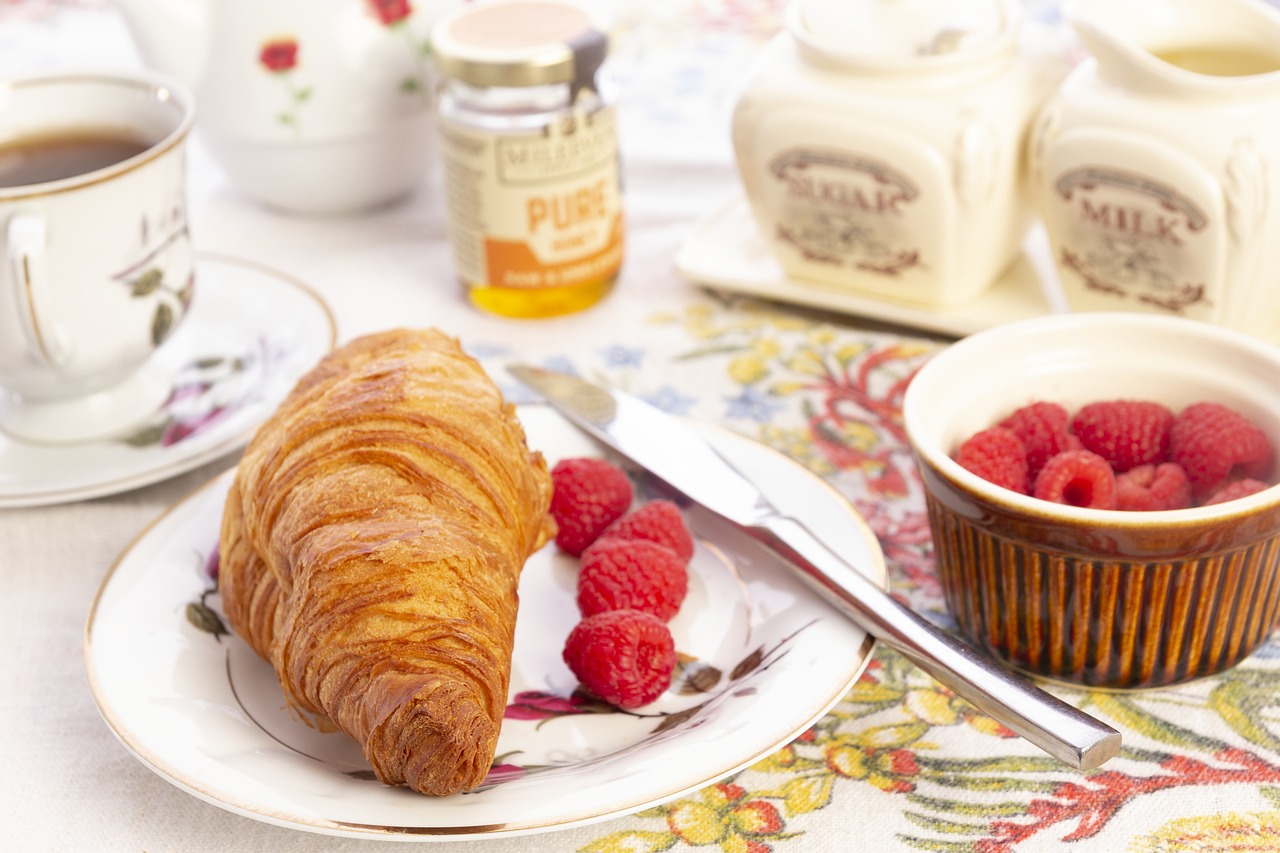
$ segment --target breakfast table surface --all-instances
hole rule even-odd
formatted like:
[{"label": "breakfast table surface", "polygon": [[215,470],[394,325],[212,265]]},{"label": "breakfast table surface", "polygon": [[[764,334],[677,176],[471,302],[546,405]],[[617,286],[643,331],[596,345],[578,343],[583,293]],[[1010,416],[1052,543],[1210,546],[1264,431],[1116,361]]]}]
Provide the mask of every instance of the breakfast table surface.
[{"label": "breakfast table surface", "polygon": [[[1121,730],[1124,750],[1101,768],[1084,774],[1062,765],[957,697],[901,656],[879,645],[853,686],[811,726],[738,771],[628,814],[552,831],[457,840],[444,836],[352,837],[314,832],[223,809],[171,783],[133,756],[103,720],[86,676],[85,625],[104,578],[135,538],[171,506],[236,464],[239,445],[158,482],[109,494],[0,509],[0,797],[0,849],[16,851],[356,851],[400,841],[429,843],[452,853],[523,851],[947,851],[1232,851],[1280,849],[1280,644],[1274,639],[1226,674],[1167,689],[1113,693],[1046,684],[1046,689]],[[782,452],[845,497],[880,541],[890,593],[943,627],[953,628],[935,572],[922,490],[903,432],[900,403],[911,373],[951,338],[946,330],[868,311],[826,311],[690,281],[675,262],[697,224],[731,206],[741,194],[727,127],[736,87],[754,54],[781,26],[782,0],[617,0],[615,43],[627,220],[625,265],[614,292],[592,309],[553,319],[515,320],[486,315],[468,304],[452,272],[439,176],[433,172],[409,198],[356,216],[299,216],[273,211],[250,200],[229,183],[195,136],[189,150],[189,213],[194,245],[208,260],[274,271],[320,296],[333,320],[337,342],[396,326],[435,326],[457,337],[517,402],[532,402],[502,370],[516,360],[568,370],[629,390],[672,413],[732,430]],[[65,68],[131,68],[142,64],[119,12],[104,0],[0,0],[0,68],[7,75]],[[197,418],[164,435],[163,441],[186,441],[211,425]],[[1054,3],[1036,3],[1030,11],[1046,27],[1056,22]]]}]

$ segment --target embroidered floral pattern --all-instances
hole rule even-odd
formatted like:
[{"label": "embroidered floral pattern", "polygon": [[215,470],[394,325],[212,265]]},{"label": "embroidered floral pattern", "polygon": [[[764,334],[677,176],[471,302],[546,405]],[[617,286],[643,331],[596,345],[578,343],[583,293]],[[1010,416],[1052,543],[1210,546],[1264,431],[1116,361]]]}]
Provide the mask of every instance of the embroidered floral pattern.
[{"label": "embroidered floral pattern", "polygon": [[[1118,758],[1088,775],[1069,770],[951,693],[899,655],[881,647],[859,682],[829,714],[796,740],[719,785],[637,815],[622,827],[599,835],[577,850],[603,853],[695,847],[731,853],[805,849],[808,818],[823,810],[892,797],[908,828],[869,842],[874,849],[1010,853],[1105,837],[1118,821],[1144,814],[1144,800],[1155,794],[1228,786],[1247,795],[1236,812],[1209,817],[1180,817],[1126,846],[1123,831],[1106,850],[1184,850],[1275,849],[1278,830],[1273,811],[1280,803],[1280,737],[1268,721],[1280,706],[1280,676],[1270,644],[1247,662],[1214,679],[1160,691],[1125,694],[1056,688],[1067,700],[1124,729],[1127,746]],[[683,371],[699,366],[716,375],[703,384],[735,388],[722,405],[695,414],[753,430],[757,437],[821,474],[851,498],[880,539],[896,593],[944,625],[953,624],[941,601],[918,476],[911,462],[901,421],[901,400],[911,376],[938,345],[923,341],[904,343],[901,335],[851,334],[827,324],[736,304],[731,311],[707,305],[661,320],[698,343],[680,357]],[[625,367],[600,378],[651,398],[657,390],[634,387]],[[757,817],[757,833],[746,832],[731,813],[745,803]],[[946,748],[964,738],[968,758]],[[975,734],[989,745],[978,753],[971,746]],[[679,388],[662,388],[661,395],[679,395]]]},{"label": "embroidered floral pattern", "polygon": [[[1085,774],[1074,772],[982,714],[894,652],[880,648],[862,677],[832,710],[796,739],[736,774],[691,794],[574,836],[573,850],[596,853],[698,849],[742,853],[811,849],[810,826],[832,810],[876,803],[893,821],[867,844],[877,850],[1018,853],[1086,843],[1124,853],[1153,850],[1274,850],[1280,837],[1280,736],[1272,722],[1280,705],[1280,651],[1270,643],[1248,661],[1215,678],[1157,691],[1110,693],[1054,687],[1062,697],[1124,730],[1127,746],[1107,767]],[[918,479],[905,454],[899,405],[909,378],[937,345],[863,332],[853,334],[822,322],[706,304],[682,315],[654,318],[653,334],[693,343],[678,356],[679,375],[648,362],[652,352],[602,352],[588,365],[563,361],[555,366],[622,387],[673,411],[722,422],[752,433],[826,477],[857,504],[881,540],[895,592],[945,625],[949,623],[931,567],[931,550]],[[620,713],[579,693],[524,692],[514,697],[505,714],[509,724],[549,727],[570,716]],[[770,653],[762,648],[725,673],[682,659],[681,680],[692,693],[712,699],[746,680],[735,673],[766,664]],[[1153,818],[1151,808],[1172,816],[1168,803],[1194,803],[1230,790],[1233,808],[1222,813]],[[526,764],[519,753],[496,758],[485,787],[556,768]],[[658,738],[671,716],[634,718]],[[494,346],[485,357],[504,363],[511,353]],[[694,394],[695,386],[729,389],[729,393]],[[715,710],[697,703],[690,721]]]}]

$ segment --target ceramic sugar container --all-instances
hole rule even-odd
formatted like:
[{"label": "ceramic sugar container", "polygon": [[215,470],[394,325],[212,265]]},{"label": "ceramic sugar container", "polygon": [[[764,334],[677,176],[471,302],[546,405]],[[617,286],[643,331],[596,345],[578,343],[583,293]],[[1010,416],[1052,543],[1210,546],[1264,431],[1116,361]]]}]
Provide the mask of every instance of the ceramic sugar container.
[{"label": "ceramic sugar container", "polygon": [[1013,0],[797,0],[788,9],[785,29],[765,47],[733,110],[732,135],[738,167],[762,237],[791,278],[867,293],[891,301],[936,307],[968,302],[982,293],[1016,257],[1034,212],[1024,175],[1026,138],[1035,113],[1069,70],[1065,52],[1051,34],[1032,35]]}]

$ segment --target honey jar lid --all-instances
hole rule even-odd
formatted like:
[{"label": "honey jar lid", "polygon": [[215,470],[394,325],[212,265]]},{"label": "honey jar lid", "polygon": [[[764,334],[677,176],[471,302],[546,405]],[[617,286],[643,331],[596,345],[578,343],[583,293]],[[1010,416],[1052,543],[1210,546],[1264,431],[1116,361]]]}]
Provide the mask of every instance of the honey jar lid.
[{"label": "honey jar lid", "polygon": [[563,83],[589,88],[607,53],[608,36],[584,8],[561,0],[496,0],[496,2],[469,3],[444,16],[432,29],[431,43],[438,67],[447,76],[475,86],[523,87]]}]

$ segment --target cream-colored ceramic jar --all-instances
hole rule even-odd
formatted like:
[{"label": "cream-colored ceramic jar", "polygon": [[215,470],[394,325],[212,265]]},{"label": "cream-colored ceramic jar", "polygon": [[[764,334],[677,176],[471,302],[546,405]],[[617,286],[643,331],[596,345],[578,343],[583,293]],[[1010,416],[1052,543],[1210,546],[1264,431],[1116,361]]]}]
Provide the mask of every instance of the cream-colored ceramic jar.
[{"label": "cream-colored ceramic jar", "polygon": [[1137,311],[1194,318],[1275,340],[1280,334],[1280,82],[1280,11],[1258,0],[1164,0],[1140,5],[1089,0],[1065,6],[1067,17],[1091,55],[1072,73],[1042,113],[1033,140],[1035,183],[1066,298],[1074,311]]},{"label": "cream-colored ceramic jar", "polygon": [[936,307],[968,302],[982,293],[1017,256],[1034,210],[1024,175],[1024,145],[1034,114],[1068,71],[1064,53],[1051,38],[1031,38],[1011,0],[848,0],[842,3],[799,0],[788,9],[785,30],[766,46],[734,109],[733,140],[737,162],[761,235],[791,278],[849,289],[893,301]]}]

